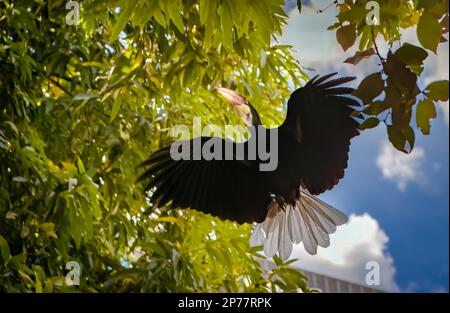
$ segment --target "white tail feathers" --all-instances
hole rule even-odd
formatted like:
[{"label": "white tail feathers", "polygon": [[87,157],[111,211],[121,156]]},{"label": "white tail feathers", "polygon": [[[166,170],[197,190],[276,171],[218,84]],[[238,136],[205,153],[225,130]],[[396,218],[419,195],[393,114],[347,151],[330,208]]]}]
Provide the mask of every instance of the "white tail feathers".
[{"label": "white tail feathers", "polygon": [[308,193],[305,189],[301,189],[301,197],[296,201],[295,206],[286,204],[283,210],[274,199],[268,206],[266,218],[263,223],[257,224],[250,238],[250,247],[264,245],[264,252],[267,257],[272,257],[277,253],[282,260],[286,260],[291,254],[293,245],[302,242],[305,249],[308,253],[313,255],[317,253],[317,246],[328,247],[330,244],[329,234],[336,232],[336,226],[347,223],[347,217],[341,212]]}]

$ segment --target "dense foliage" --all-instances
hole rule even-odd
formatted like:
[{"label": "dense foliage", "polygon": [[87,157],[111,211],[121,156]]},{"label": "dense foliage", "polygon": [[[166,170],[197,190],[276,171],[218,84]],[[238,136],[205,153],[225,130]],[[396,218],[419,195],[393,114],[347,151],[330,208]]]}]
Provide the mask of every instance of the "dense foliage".
[{"label": "dense foliage", "polygon": [[[448,80],[444,80],[433,82],[427,86],[419,86],[418,79],[423,72],[425,59],[432,53],[436,53],[439,44],[448,42],[444,35],[448,34],[449,8],[448,0],[420,0],[408,1],[394,0],[372,1],[360,1],[346,0],[341,4],[336,24],[330,25],[330,29],[336,29],[336,39],[345,51],[356,43],[359,50],[354,56],[345,61],[355,65],[363,59],[373,56],[378,58],[379,66],[379,71],[364,78],[360,84],[355,94],[363,100],[366,105],[363,112],[367,118],[360,128],[367,129],[378,126],[381,121],[386,125],[388,137],[394,147],[401,151],[409,153],[414,148],[415,136],[413,113],[415,112],[415,123],[424,135],[430,134],[430,119],[437,117],[435,105],[438,101],[448,101],[449,85]],[[410,27],[416,27],[416,34],[421,47],[402,41],[402,31]],[[381,55],[376,40],[383,40],[389,44],[390,48],[387,55]],[[369,14],[377,9],[379,14]],[[379,4],[375,9],[374,3]]]},{"label": "dense foliage", "polygon": [[[155,208],[148,203],[141,185],[135,183],[141,171],[136,167],[155,150],[171,141],[168,130],[176,124],[191,126],[193,116],[201,116],[202,123],[237,124],[237,116],[212,92],[215,85],[233,86],[252,100],[266,125],[279,125],[284,116],[286,100],[290,93],[288,85],[300,86],[307,78],[288,46],[277,45],[275,36],[280,34],[287,17],[281,0],[173,0],[81,1],[79,17],[74,10],[78,1],[1,0],[0,7],[0,290],[28,292],[81,291],[308,291],[304,275],[277,260],[274,270],[264,272],[260,267],[258,249],[249,249],[248,242],[251,226],[225,222],[197,212]],[[403,44],[404,50],[382,58],[383,71],[381,77],[387,100],[370,102],[379,94],[367,96],[365,84],[373,85],[372,78],[366,78],[357,91],[370,103],[363,112],[374,116],[389,108],[394,116],[389,137],[400,148],[404,135],[410,143],[409,116],[418,94],[406,93],[421,70],[425,50]],[[361,40],[360,48],[363,52],[373,46],[372,30],[390,42],[399,40],[398,28],[422,23],[449,18],[438,0],[435,6],[423,5],[421,1],[389,1],[398,11],[389,8],[389,23],[367,28],[358,10],[359,4],[348,1],[341,8],[338,24],[338,41],[344,47],[352,45],[358,36],[369,39]],[[417,122],[424,133],[434,107],[433,101],[448,98],[448,84],[440,82],[421,90]],[[79,262],[82,272],[79,286],[65,285],[66,265],[69,261]],[[402,91],[401,98],[391,98],[393,89]],[[409,22],[402,19],[408,11],[415,16]],[[435,51],[435,43],[426,42],[423,47]],[[342,37],[351,39],[343,45]]]}]

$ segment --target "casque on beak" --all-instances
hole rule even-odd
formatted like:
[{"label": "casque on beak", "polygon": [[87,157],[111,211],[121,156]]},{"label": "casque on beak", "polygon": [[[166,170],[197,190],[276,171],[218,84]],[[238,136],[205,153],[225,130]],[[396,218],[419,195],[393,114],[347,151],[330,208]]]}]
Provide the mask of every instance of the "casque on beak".
[{"label": "casque on beak", "polygon": [[246,98],[235,91],[227,88],[221,87],[214,88],[229,102],[230,102],[233,107],[238,114],[242,121],[248,126],[252,125],[252,115],[248,100]]},{"label": "casque on beak", "polygon": [[216,87],[216,90],[228,101],[234,106],[239,105],[244,105],[248,104],[248,100],[235,91],[227,88],[221,87]]}]

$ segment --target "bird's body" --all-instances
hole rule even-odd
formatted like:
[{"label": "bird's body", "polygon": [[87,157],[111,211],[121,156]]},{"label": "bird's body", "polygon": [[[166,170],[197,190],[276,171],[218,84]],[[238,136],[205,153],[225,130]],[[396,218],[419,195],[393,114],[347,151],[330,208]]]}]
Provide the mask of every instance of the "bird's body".
[{"label": "bird's body", "polygon": [[[357,101],[347,96],[353,89],[338,86],[353,79],[347,78],[328,80],[333,74],[315,78],[293,93],[289,99],[286,119],[280,127],[273,129],[264,128],[256,111],[245,98],[223,87],[219,90],[233,105],[246,125],[258,129],[246,142],[236,143],[226,139],[202,137],[180,142],[190,149],[190,158],[183,160],[174,160],[171,154],[175,148],[162,148],[143,164],[150,167],[140,178],[151,178],[147,190],[156,187],[151,196],[151,202],[176,208],[190,208],[240,223],[258,223],[251,238],[251,245],[264,244],[264,251],[269,257],[278,252],[281,258],[285,259],[290,255],[293,243],[302,242],[309,253],[315,254],[318,246],[329,246],[329,233],[335,232],[336,226],[346,222],[346,216],[313,196],[333,188],[344,175],[351,138],[358,135],[358,123],[352,118],[353,106],[360,105]],[[251,148],[258,148],[265,143],[266,152],[274,143],[277,149],[277,166],[272,170],[261,170],[261,165],[268,162],[259,156],[252,158]],[[196,145],[213,153],[217,158],[193,158]],[[230,158],[230,146],[233,152]]]}]

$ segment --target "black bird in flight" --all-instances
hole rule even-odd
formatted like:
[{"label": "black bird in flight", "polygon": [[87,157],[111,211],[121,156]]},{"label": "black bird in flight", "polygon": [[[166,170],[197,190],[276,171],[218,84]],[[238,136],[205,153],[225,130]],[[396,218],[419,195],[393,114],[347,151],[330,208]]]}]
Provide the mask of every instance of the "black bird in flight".
[{"label": "black bird in flight", "polygon": [[[254,132],[246,142],[237,143],[233,141],[216,137],[201,137],[177,142],[188,146],[190,158],[176,159],[172,158],[171,150],[179,152],[179,148],[168,147],[158,150],[143,165],[149,168],[139,179],[149,181],[145,189],[150,191],[150,200],[153,204],[175,208],[191,208],[223,219],[244,223],[257,223],[250,240],[250,246],[264,245],[264,252],[269,258],[277,253],[283,261],[291,255],[293,245],[302,242],[306,251],[311,254],[316,254],[318,246],[327,247],[330,243],[329,234],[335,232],[337,226],[346,223],[347,216],[314,196],[333,188],[343,176],[347,166],[350,140],[359,134],[358,128],[359,124],[353,117],[354,107],[359,106],[358,101],[349,96],[355,89],[340,86],[355,79],[351,77],[331,79],[336,73],[326,75],[313,77],[305,86],[294,91],[288,101],[286,119],[280,127],[271,129],[262,127],[258,113],[246,98],[229,89],[217,88],[218,92],[230,102],[244,123],[249,127],[259,127],[263,132]],[[273,171],[261,171],[260,165],[266,162],[259,157],[249,157],[252,144],[258,146],[261,139],[278,140],[278,165]],[[194,145],[206,148],[214,147],[214,152],[222,158],[193,158]],[[232,157],[224,152],[232,146]],[[245,151],[240,156],[236,151]]]}]

